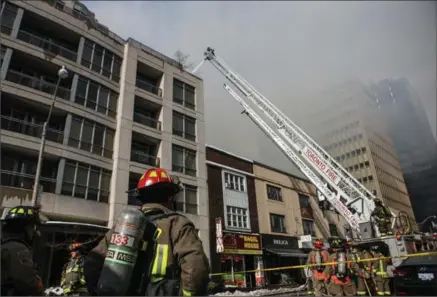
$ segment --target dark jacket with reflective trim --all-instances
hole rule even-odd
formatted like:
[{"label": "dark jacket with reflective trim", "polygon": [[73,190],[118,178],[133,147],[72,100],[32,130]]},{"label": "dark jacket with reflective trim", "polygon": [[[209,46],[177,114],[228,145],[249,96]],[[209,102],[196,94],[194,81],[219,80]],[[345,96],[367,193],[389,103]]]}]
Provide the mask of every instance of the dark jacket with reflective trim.
[{"label": "dark jacket with reflective trim", "polygon": [[41,278],[39,277],[32,258],[32,252],[30,247],[20,236],[5,233],[2,235],[1,258],[1,296],[43,296],[43,284]]},{"label": "dark jacket with reflective trim", "polygon": [[65,295],[69,295],[79,293],[87,293],[87,289],[85,280],[83,272],[83,263],[84,259],[81,255],[71,259],[66,265],[63,271],[61,283],[61,286]]},{"label": "dark jacket with reflective trim", "polygon": [[[192,222],[182,215],[174,213],[174,215],[169,215],[155,221],[160,230],[152,269],[151,282],[148,287],[146,295],[163,296],[168,295],[201,296],[206,294],[209,280],[209,276],[210,270],[208,260],[204,252],[201,240],[199,238]],[[95,276],[97,271],[91,272],[92,267],[101,267],[99,262],[103,262],[106,254],[112,233],[112,228],[96,247],[92,251],[86,261],[85,267],[87,280],[90,286],[94,288],[98,280]],[[145,204],[141,207],[145,213],[151,210],[161,210],[170,214],[171,211],[164,207],[158,204]]]}]

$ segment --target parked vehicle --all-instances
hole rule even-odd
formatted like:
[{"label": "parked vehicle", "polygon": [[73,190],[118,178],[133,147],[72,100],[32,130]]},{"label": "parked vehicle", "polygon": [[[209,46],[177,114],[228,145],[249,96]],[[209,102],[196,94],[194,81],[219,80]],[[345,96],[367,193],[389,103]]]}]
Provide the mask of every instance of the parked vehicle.
[{"label": "parked vehicle", "polygon": [[400,296],[437,296],[437,256],[433,255],[431,256],[412,257],[407,259],[393,271],[394,277],[394,283],[393,281],[395,295]]}]

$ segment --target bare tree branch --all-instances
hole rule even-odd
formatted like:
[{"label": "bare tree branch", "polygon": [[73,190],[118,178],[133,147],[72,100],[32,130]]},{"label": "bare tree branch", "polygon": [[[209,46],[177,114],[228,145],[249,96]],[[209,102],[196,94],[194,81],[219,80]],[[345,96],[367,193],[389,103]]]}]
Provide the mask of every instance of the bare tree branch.
[{"label": "bare tree branch", "polygon": [[189,63],[189,59],[190,55],[186,54],[184,54],[181,50],[177,50],[174,54],[173,56],[176,61],[182,65],[183,70],[190,70],[194,68],[194,63],[190,62]]}]

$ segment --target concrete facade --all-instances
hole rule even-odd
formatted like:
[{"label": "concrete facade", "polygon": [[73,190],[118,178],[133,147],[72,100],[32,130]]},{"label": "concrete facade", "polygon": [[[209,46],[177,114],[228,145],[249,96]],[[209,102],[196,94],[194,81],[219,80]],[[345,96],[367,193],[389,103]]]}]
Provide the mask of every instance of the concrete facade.
[{"label": "concrete facade", "polygon": [[[342,217],[329,210],[323,211],[319,208],[317,200],[315,187],[308,181],[262,164],[255,162],[254,167],[255,186],[258,209],[258,213],[260,233],[267,234],[298,237],[305,235],[310,235],[314,237],[326,239],[331,236],[344,236],[344,227],[346,223]],[[271,218],[271,214],[276,215],[283,216],[285,220],[285,230],[275,230],[272,225]],[[280,193],[279,198],[272,195],[272,188]],[[332,234],[336,229],[338,234]]]},{"label": "concrete facade", "polygon": [[384,201],[395,213],[404,212],[409,216],[411,223],[415,224],[414,215],[398,158],[386,124],[381,118],[375,98],[368,87],[358,81],[351,81],[331,90],[327,91],[320,96],[323,100],[315,100],[311,104],[311,111],[305,112],[305,119],[300,119],[300,123],[303,129],[321,145],[335,159],[367,188]]},{"label": "concrete facade", "polygon": [[437,183],[435,182],[437,178],[437,145],[434,137],[424,108],[417,94],[407,79],[403,78],[397,79],[386,79],[373,86],[373,90],[377,96],[381,114],[386,123],[389,128],[390,134],[400,162],[404,177],[414,210],[414,213],[418,222],[425,220],[428,217],[436,214],[437,210]]},{"label": "concrete facade", "polygon": [[[194,223],[205,245],[205,251],[209,251],[208,234],[208,209],[206,183],[203,83],[201,79],[184,71],[179,63],[132,39],[124,40],[96,21],[93,14],[80,2],[70,1],[49,3],[44,1],[3,1],[2,11],[8,11],[2,19],[1,79],[2,99],[2,128],[1,132],[2,166],[2,208],[8,208],[19,202],[30,203],[28,192],[32,187],[40,141],[41,125],[47,116],[48,108],[52,101],[59,68],[65,64],[70,76],[60,82],[50,125],[52,136],[47,138],[42,177],[43,189],[41,200],[43,211],[53,219],[74,220],[104,225],[113,223],[120,211],[132,203],[126,192],[140,175],[151,167],[159,166],[180,177],[187,190],[178,197],[180,208]],[[38,30],[46,26],[50,31]]]}]

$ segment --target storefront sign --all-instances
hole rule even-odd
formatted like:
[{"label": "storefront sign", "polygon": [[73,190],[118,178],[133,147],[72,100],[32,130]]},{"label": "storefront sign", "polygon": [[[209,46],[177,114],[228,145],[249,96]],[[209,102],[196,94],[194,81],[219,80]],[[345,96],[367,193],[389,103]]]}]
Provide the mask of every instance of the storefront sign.
[{"label": "storefront sign", "polygon": [[215,219],[216,223],[216,251],[217,253],[221,253],[224,251],[223,240],[223,235],[222,226],[223,226],[221,217],[219,217]]},{"label": "storefront sign", "polygon": [[244,234],[228,233],[224,233],[223,237],[224,253],[234,254],[257,255],[262,255],[261,239],[259,235],[255,234]]},{"label": "storefront sign", "polygon": [[298,237],[281,236],[266,234],[262,234],[262,240],[264,249],[265,248],[286,249],[297,249],[298,247]]}]

